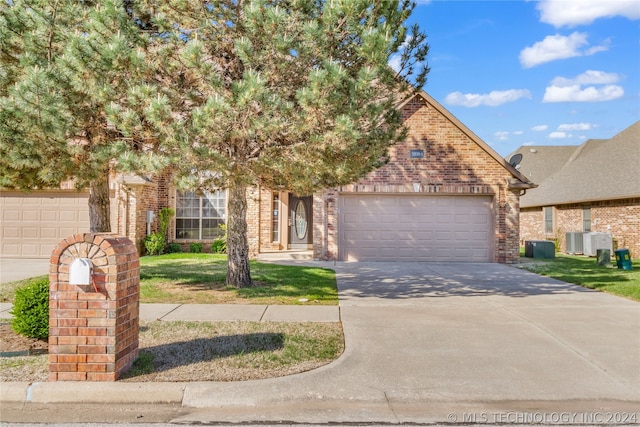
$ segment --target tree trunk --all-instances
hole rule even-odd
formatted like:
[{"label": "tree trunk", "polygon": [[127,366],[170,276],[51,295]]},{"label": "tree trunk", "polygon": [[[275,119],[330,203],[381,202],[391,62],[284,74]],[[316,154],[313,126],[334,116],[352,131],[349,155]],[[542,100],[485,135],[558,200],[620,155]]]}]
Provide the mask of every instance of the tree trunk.
[{"label": "tree trunk", "polygon": [[89,208],[90,232],[111,232],[110,221],[110,210],[109,187],[109,176],[107,171],[101,176],[90,183]]},{"label": "tree trunk", "polygon": [[246,185],[235,184],[231,184],[228,190],[227,236],[228,268],[226,282],[227,286],[234,286],[240,288],[252,286],[253,283],[251,278],[249,260],[249,248],[247,236],[247,227],[246,216],[247,210],[246,189]]}]

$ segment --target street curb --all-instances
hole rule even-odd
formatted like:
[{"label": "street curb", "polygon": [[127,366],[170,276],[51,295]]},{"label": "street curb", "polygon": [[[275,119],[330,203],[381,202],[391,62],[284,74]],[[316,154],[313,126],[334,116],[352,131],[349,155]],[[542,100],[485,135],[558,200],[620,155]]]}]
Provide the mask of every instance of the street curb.
[{"label": "street curb", "polygon": [[107,382],[84,382],[66,381],[64,382],[37,382],[32,384],[28,383],[12,382],[2,383],[0,390],[0,403],[115,403],[182,404],[184,392],[188,383],[152,382],[145,383]]},{"label": "street curb", "polygon": [[27,382],[2,382],[0,385],[0,403],[18,403],[25,402],[27,397],[29,388],[31,384]]}]

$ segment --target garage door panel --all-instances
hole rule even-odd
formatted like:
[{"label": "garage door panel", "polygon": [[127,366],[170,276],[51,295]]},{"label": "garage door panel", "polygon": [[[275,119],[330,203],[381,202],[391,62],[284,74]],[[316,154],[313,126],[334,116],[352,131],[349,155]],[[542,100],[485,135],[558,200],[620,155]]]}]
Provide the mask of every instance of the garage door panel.
[{"label": "garage door panel", "polygon": [[40,256],[39,253],[39,245],[31,244],[22,244],[21,247],[21,251],[20,255],[23,257],[32,258],[36,258]]},{"label": "garage door panel", "polygon": [[38,229],[34,227],[28,227],[30,228],[24,227],[22,233],[22,238],[25,239],[33,238],[34,239],[39,237]]},{"label": "garage door panel", "polygon": [[428,241],[433,239],[434,237],[434,231],[430,230],[420,230],[415,232],[415,238],[419,241]]},{"label": "garage door panel", "polygon": [[386,214],[382,213],[384,214],[380,214],[378,218],[381,223],[393,223],[397,222],[397,218],[394,214],[390,213],[391,214]]},{"label": "garage door panel", "polygon": [[47,239],[53,238],[57,238],[58,236],[58,231],[54,228],[41,228],[41,237]]},{"label": "garage door panel", "polygon": [[451,219],[451,214],[449,213],[439,213],[435,215],[435,223],[438,224],[446,224],[450,223]]},{"label": "garage door panel", "polygon": [[374,205],[377,206],[381,206],[388,207],[397,205],[398,201],[388,198],[380,198],[376,200],[375,201]]},{"label": "garage door panel", "polygon": [[34,222],[39,220],[39,212],[34,210],[23,210],[22,213],[22,221],[30,221]]},{"label": "garage door panel", "polygon": [[12,210],[7,210],[12,207],[7,204],[3,205],[3,209],[8,209],[3,212],[3,213],[2,217],[3,221],[16,221],[20,220],[20,211]]},{"label": "garage door panel", "polygon": [[[492,260],[492,241],[493,237],[492,214],[492,198],[484,196],[436,196],[414,195],[341,195],[340,202],[339,229],[340,233],[339,246],[341,259],[351,261],[466,261],[487,262]],[[367,221],[361,219],[366,215]]]},{"label": "garage door panel", "polygon": [[44,221],[54,221],[58,220],[59,217],[57,212],[52,210],[41,211],[41,220]]},{"label": "garage door panel", "polygon": [[2,229],[2,233],[3,239],[7,239],[18,238],[20,237],[20,231],[18,228],[14,227],[3,227]]}]

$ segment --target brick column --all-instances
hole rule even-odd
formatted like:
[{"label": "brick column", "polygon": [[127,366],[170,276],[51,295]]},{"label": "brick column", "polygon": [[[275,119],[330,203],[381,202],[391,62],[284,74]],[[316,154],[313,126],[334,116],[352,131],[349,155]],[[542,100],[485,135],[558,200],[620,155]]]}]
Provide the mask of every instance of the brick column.
[{"label": "brick column", "polygon": [[[135,244],[125,237],[108,233],[86,233],[68,237],[59,243],[52,253],[50,260],[49,381],[114,381],[129,368],[138,356],[140,282],[139,277],[139,260]],[[76,258],[88,258],[93,265],[92,283],[88,285],[76,285],[69,282],[70,265]]]}]

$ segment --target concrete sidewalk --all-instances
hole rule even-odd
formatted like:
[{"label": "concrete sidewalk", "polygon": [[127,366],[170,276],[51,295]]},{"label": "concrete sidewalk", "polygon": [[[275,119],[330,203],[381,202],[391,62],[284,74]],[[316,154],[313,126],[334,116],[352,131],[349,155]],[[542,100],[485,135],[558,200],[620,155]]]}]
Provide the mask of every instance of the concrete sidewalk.
[{"label": "concrete sidewalk", "polygon": [[[21,410],[50,408],[59,417],[67,416],[54,408],[78,408],[83,405],[111,403],[114,408],[124,405],[173,405],[181,410],[167,417],[167,423],[398,423],[587,424],[611,424],[637,425],[640,421],[640,303],[586,289],[499,264],[416,263],[336,263],[341,307],[314,307],[250,306],[242,315],[252,319],[318,317],[310,310],[327,311],[321,315],[343,321],[346,349],[338,360],[317,370],[291,376],[258,381],[170,383],[2,383],[0,398],[4,412],[10,403]],[[143,318],[203,320],[204,314],[221,316],[235,307],[202,307],[183,305],[143,306]]]},{"label": "concrete sidewalk", "polygon": [[[145,321],[159,320],[164,321],[241,321],[266,322],[340,322],[340,308],[336,306],[313,306],[269,305],[217,304],[140,304],[140,320]],[[0,303],[0,319],[11,319],[12,303]]]}]

